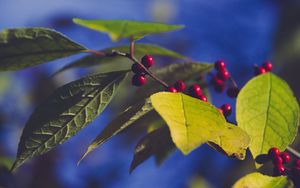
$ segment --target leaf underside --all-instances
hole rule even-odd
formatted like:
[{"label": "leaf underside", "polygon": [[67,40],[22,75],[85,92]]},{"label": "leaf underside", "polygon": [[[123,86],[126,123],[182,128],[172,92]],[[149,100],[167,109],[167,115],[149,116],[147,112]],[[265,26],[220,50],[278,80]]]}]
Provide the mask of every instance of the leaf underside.
[{"label": "leaf underside", "polygon": [[287,83],[273,74],[267,73],[254,78],[247,83],[238,95],[236,112],[237,120],[239,127],[246,131],[249,135],[251,139],[250,150],[254,158],[261,154],[266,154],[271,147],[276,147],[283,151],[287,146],[293,142],[297,134],[299,119],[299,106],[297,101]]},{"label": "leaf underside", "polygon": [[44,28],[21,28],[19,29],[11,29],[3,30],[0,34],[0,71],[13,71],[18,70],[32,66],[38,65],[50,61],[75,54],[80,52],[86,48],[72,41],[65,36],[53,30]]},{"label": "leaf underside", "polygon": [[113,41],[117,41],[123,38],[132,38],[133,40],[137,40],[147,35],[167,32],[180,29],[184,27],[183,25],[169,25],[160,23],[142,22],[137,21],[121,20],[86,20],[75,18],[73,22],[82,26],[105,33],[107,33]]},{"label": "leaf underside", "polygon": [[14,170],[27,160],[44,153],[56,146],[63,143],[74,135],[97,117],[105,108],[109,103],[115,94],[118,87],[121,82],[125,77],[127,73],[126,71],[121,71],[117,72],[112,72],[104,74],[99,74],[86,77],[65,85],[57,89],[51,96],[47,98],[45,102],[38,106],[33,113],[26,124],[22,134],[18,149],[17,158],[11,170]]}]

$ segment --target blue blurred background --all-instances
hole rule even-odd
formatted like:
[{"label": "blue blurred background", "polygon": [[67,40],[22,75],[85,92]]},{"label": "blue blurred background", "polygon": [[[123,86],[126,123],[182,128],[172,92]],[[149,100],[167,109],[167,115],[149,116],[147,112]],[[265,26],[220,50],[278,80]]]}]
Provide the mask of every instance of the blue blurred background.
[{"label": "blue blurred background", "polygon": [[[300,49],[294,42],[299,35],[300,6],[297,1],[257,0],[111,0],[25,0],[0,0],[0,29],[22,27],[49,27],[61,32],[78,42],[92,49],[98,49],[115,46],[106,35],[77,26],[70,20],[75,17],[89,19],[124,19],[144,21],[152,21],[186,25],[185,29],[167,34],[146,37],[143,42],[158,44],[188,56],[197,61],[213,62],[218,59],[224,59],[227,63],[229,70],[240,86],[250,79],[253,73],[252,64],[260,64],[266,59],[274,61],[275,72],[281,75],[292,87],[299,99],[299,87],[297,83],[299,67],[297,49]],[[61,146],[21,167],[13,177],[4,170],[0,174],[0,180],[10,180],[7,187],[50,188],[94,188],[98,187],[121,188],[163,188],[170,187],[174,188],[191,187],[229,187],[240,177],[254,169],[249,154],[246,161],[239,161],[225,157],[206,146],[201,147],[185,157],[178,151],[171,155],[161,166],[157,167],[153,159],[148,160],[136,169],[133,173],[129,175],[129,168],[133,155],[135,145],[140,137],[127,138],[133,134],[122,134],[112,139],[87,157],[80,166],[76,166],[77,161],[86,147],[103,127],[113,118],[113,107],[109,107],[99,118],[73,138]],[[66,72],[52,79],[49,78],[54,72],[81,55],[63,59],[47,64],[16,72],[0,73],[0,157],[1,165],[9,166],[16,155],[17,145],[25,123],[35,106],[43,100],[56,88],[61,85],[77,78],[81,72],[77,70]],[[219,106],[226,101],[234,105],[234,101],[212,91],[213,103]],[[291,49],[291,53],[285,54],[285,48]],[[127,42],[121,40],[122,45]]]}]

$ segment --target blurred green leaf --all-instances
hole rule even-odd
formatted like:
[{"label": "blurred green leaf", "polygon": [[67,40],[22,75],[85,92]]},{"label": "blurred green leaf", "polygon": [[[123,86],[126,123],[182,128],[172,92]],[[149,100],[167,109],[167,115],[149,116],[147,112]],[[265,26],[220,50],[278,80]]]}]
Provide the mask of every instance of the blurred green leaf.
[{"label": "blurred green leaf", "polygon": [[48,29],[44,28],[22,28],[18,29],[9,29],[3,30],[0,34],[0,71],[14,71],[33,66],[57,59],[75,54],[80,52],[86,48],[72,41],[63,35],[53,30]]},{"label": "blurred green leaf", "polygon": [[212,140],[208,142],[208,144],[218,151],[228,156],[233,156],[240,160],[246,159],[245,158],[246,154],[246,150],[249,146],[250,142],[250,138],[248,134],[240,128],[238,126],[228,123],[226,125],[226,129],[224,130],[224,134],[218,138]]},{"label": "blurred green leaf", "polygon": [[[108,64],[116,63],[118,64],[123,63],[125,62],[121,60],[126,60],[126,64],[130,67],[132,63],[129,59],[119,56],[111,56],[113,57],[105,56],[101,57],[92,54],[75,61],[59,70],[54,74],[57,74],[63,71],[73,68],[90,67],[92,66]],[[175,58],[180,59],[185,59],[186,57],[179,54],[175,52],[159,46],[150,44],[135,44],[135,56],[139,59],[141,59],[145,54],[149,54],[155,56],[163,56]],[[117,51],[125,53],[129,53],[129,47],[128,45],[124,45],[122,46],[118,46],[101,50],[101,52],[103,52],[109,54],[113,52],[113,51]]]},{"label": "blurred green leaf", "polygon": [[147,35],[159,33],[162,33],[171,31],[181,29],[185,26],[181,25],[169,25],[160,23],[142,22],[137,21],[119,20],[86,20],[75,18],[74,17],[73,22],[82,26],[105,33],[107,33],[113,41],[117,41],[123,38],[131,38],[135,40],[141,39],[143,37]]},{"label": "blurred green leaf", "polygon": [[[158,161],[156,162],[160,162],[160,160],[163,160],[166,156],[170,152],[175,149],[174,143],[172,141],[169,130],[167,126],[162,126],[162,127],[155,130],[148,134],[140,140],[136,146],[133,160],[130,167],[130,173],[139,165],[153,155],[154,156],[155,156]],[[171,151],[170,150],[171,147]]]},{"label": "blurred green leaf", "polygon": [[120,114],[111,122],[106,126],[104,130],[102,130],[89,146],[87,150],[78,162],[78,164],[79,164],[81,160],[87,156],[88,154],[101,145],[110,138],[119,133],[125,129],[137,120],[142,117],[153,109],[153,107],[152,107],[149,99],[147,99],[130,107]]},{"label": "blurred green leaf", "polygon": [[209,103],[194,98],[181,93],[160,92],[155,94],[150,97],[152,105],[156,111],[160,114],[167,124],[170,130],[172,139],[178,149],[182,151],[182,153],[186,155],[201,145],[206,142],[217,138],[223,135],[226,128],[226,121],[224,117],[217,108],[216,108]]},{"label": "blurred green leaf", "polygon": [[0,167],[3,166],[7,168],[8,169],[10,169],[12,167],[14,160],[11,158],[6,157],[2,156],[0,156]]},{"label": "blurred green leaf", "polygon": [[239,94],[237,99],[236,116],[239,127],[246,131],[249,135],[251,139],[250,150],[254,158],[261,154],[266,154],[271,147],[276,147],[283,151],[290,144],[291,144],[296,137],[299,123],[299,106],[297,101],[287,83],[275,75],[270,73],[266,73],[250,80],[242,89]]},{"label": "blurred green leaf", "polygon": [[64,142],[73,136],[96,118],[106,107],[116,93],[119,85],[125,77],[128,71],[120,71],[118,72],[113,72],[88,76],[60,87],[43,103],[38,106],[33,113],[25,126],[18,148],[17,158],[11,170],[14,170],[26,161],[36,156],[38,156],[48,151],[54,147]]},{"label": "blurred green leaf", "polygon": [[247,175],[238,180],[233,186],[233,188],[284,188],[293,187],[292,184],[292,182],[288,180],[289,179],[285,176],[274,177],[268,176],[258,173],[255,172]]}]

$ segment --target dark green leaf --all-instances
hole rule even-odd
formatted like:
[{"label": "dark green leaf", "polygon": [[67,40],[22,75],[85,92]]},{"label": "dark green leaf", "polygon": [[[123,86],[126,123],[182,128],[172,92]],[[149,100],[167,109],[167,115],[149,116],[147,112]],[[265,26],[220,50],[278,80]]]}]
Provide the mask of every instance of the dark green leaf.
[{"label": "dark green leaf", "polygon": [[[126,58],[119,56],[115,56],[111,57],[107,56],[100,57],[96,55],[89,55],[75,61],[68,65],[64,67],[54,74],[57,74],[61,72],[72,68],[83,67],[89,67],[98,65],[102,65],[115,63],[120,66],[121,63],[126,64],[128,68],[131,66],[132,62],[127,58]],[[135,56],[139,59],[141,59],[145,54],[149,54],[155,56],[163,56],[181,59],[187,58],[173,51],[166,49],[162,47],[150,44],[135,44]],[[118,46],[101,50],[103,52],[108,54],[114,52],[112,51],[117,51],[127,53],[129,53],[129,48],[128,44],[123,46]]]},{"label": "dark green leaf", "polygon": [[19,145],[17,158],[12,169],[13,170],[29,159],[42,154],[46,152],[70,138],[92,121],[102,112],[109,103],[115,94],[120,83],[125,77],[127,72],[123,71],[92,75],[70,83],[59,88],[43,103],[36,108],[25,126]]},{"label": "dark green leaf", "polygon": [[158,163],[162,161],[159,160],[163,160],[169,151],[170,152],[175,149],[175,146],[171,139],[170,132],[167,126],[164,126],[160,128],[151,132],[141,139],[136,146],[133,160],[131,164],[130,171],[131,172],[139,165],[153,155],[156,157]]},{"label": "dark green leaf", "polygon": [[18,70],[50,61],[75,54],[80,52],[86,48],[72,41],[63,35],[53,30],[48,29],[44,28],[23,28],[21,29],[9,29],[5,30],[0,33],[0,71],[5,71]]},{"label": "dark green leaf", "polygon": [[137,120],[142,117],[149,112],[153,110],[149,99],[148,99],[127,108],[124,112],[123,112],[116,117],[110,124],[108,124],[106,128],[101,132],[99,134],[89,146],[87,150],[81,158],[78,163],[79,164],[82,159],[88,154],[101,145],[106,141],[113,136],[117,134],[125,129]]},{"label": "dark green leaf", "polygon": [[131,38],[135,40],[137,40],[147,35],[167,32],[180,29],[184,27],[183,25],[169,25],[160,23],[142,22],[137,21],[119,20],[84,20],[77,18],[73,19],[74,23],[78,24],[85,27],[102,32],[107,33],[114,42],[123,38]]}]

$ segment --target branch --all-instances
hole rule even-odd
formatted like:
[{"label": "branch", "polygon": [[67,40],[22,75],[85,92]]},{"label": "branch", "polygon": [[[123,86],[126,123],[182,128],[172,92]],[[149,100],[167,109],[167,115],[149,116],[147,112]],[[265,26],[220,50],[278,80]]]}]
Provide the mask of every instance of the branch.
[{"label": "branch", "polygon": [[294,149],[288,146],[286,150],[288,151],[295,156],[300,159],[300,153]]}]

